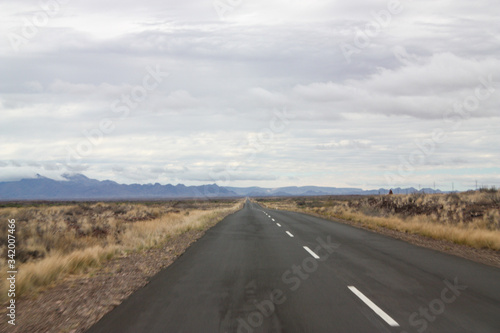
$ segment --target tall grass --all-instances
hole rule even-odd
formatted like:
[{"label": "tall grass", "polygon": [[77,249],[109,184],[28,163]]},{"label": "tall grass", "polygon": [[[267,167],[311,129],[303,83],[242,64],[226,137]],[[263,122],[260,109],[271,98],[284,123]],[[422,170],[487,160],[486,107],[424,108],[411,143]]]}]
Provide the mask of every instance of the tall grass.
[{"label": "tall grass", "polygon": [[[115,256],[162,246],[166,244],[170,238],[191,230],[203,230],[214,224],[230,213],[239,209],[243,203],[235,201],[221,201],[217,202],[175,202],[148,204],[110,203],[85,204],[42,207],[0,208],[0,219],[16,219],[17,229],[17,264],[16,297],[32,294],[71,274],[80,274],[99,266]],[[0,240],[2,258],[0,262],[0,301],[5,302],[7,295],[6,270],[6,237]],[[5,225],[0,225],[1,234],[6,235]]]}]

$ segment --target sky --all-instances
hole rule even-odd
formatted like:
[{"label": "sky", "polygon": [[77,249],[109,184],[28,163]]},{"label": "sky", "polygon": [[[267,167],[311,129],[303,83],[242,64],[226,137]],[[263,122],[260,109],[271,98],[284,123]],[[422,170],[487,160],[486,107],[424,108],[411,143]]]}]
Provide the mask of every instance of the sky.
[{"label": "sky", "polygon": [[500,186],[500,31],[496,1],[429,1],[224,0],[144,1],[49,0],[1,0],[0,31],[0,182],[40,176],[63,180],[65,174],[81,173],[91,178],[129,184],[140,183],[274,187],[311,185],[371,189],[398,187],[432,188],[464,190],[482,186]]}]

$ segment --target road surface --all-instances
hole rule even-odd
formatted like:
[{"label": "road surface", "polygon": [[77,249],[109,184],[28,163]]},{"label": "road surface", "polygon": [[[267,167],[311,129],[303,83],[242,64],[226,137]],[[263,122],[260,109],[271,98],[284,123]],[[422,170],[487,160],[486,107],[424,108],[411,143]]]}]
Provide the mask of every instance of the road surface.
[{"label": "road surface", "polygon": [[197,332],[392,332],[500,332],[500,269],[480,264],[346,225],[298,213],[265,209],[258,205],[247,201],[243,209],[229,216],[212,228],[169,267],[157,274],[148,285],[136,292],[92,327],[88,333]]}]

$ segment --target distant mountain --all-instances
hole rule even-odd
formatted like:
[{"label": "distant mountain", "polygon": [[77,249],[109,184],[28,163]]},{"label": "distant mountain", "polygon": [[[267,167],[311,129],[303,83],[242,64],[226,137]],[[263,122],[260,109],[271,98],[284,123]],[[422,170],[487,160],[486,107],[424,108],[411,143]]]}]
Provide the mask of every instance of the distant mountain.
[{"label": "distant mountain", "polygon": [[299,187],[293,186],[291,187],[270,188],[252,187],[241,188],[237,187],[225,187],[225,188],[238,194],[244,196],[289,196],[312,195],[327,195],[336,192],[344,192],[343,191],[354,192],[350,190],[361,191],[363,190],[351,189],[340,189],[329,187],[323,187],[309,186]]},{"label": "distant mountain", "polygon": [[[354,188],[319,187],[314,186],[270,188],[252,187],[241,188],[237,187],[221,187],[217,185],[186,186],[182,184],[175,185],[148,184],[144,185],[136,184],[127,185],[108,180],[101,181],[89,178],[81,174],[63,175],[64,180],[54,180],[39,175],[35,178],[8,182],[0,182],[0,200],[80,200],[157,199],[235,197],[306,196],[337,195],[373,195],[390,193],[388,189],[370,190],[365,190]],[[418,192],[415,188],[397,189],[392,189],[394,194],[406,194]],[[427,188],[419,191],[427,193],[442,193]]]},{"label": "distant mountain", "polygon": [[[366,190],[355,188],[344,188],[328,187],[308,186],[298,187],[293,187],[268,188],[254,187],[248,187],[244,188],[236,187],[224,187],[230,191],[236,193],[241,196],[257,197],[282,196],[310,196],[333,195],[369,195],[388,194],[390,189]],[[425,188],[419,191],[412,187],[410,188],[398,188],[392,189],[394,194],[408,194],[420,192],[427,193],[443,193],[439,190],[434,190],[429,188]]]},{"label": "distant mountain", "polygon": [[157,199],[180,198],[223,197],[235,197],[239,195],[215,184],[198,186],[173,185],[149,184],[144,185],[136,184],[127,185],[108,180],[102,181],[91,179],[81,174],[75,175],[62,175],[66,179],[61,181],[51,179],[38,175],[37,178],[8,182],[0,182],[0,200],[93,200],[98,199],[102,200],[123,199]]}]

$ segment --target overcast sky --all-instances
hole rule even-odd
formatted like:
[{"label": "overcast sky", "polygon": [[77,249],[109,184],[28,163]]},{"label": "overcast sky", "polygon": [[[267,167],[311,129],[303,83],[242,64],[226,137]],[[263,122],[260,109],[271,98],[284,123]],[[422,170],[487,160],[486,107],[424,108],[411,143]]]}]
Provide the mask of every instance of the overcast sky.
[{"label": "overcast sky", "polygon": [[111,179],[121,183],[182,183],[192,185],[212,183],[235,186],[265,186],[314,185],[371,189],[413,186],[462,189],[475,188],[475,184],[500,187],[500,30],[497,1],[398,1],[198,0],[170,1],[160,0],[42,0],[1,0],[0,7],[0,182],[41,175],[60,180],[65,173],[82,173],[93,179]]}]

